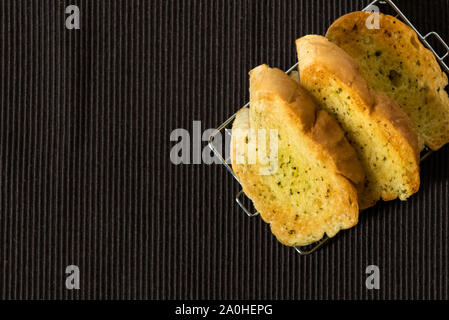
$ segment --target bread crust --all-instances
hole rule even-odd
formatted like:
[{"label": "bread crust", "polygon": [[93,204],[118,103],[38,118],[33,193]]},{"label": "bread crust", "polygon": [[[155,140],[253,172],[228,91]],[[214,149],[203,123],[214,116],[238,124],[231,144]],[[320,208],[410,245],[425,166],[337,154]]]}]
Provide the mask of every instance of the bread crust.
[{"label": "bread crust", "polygon": [[[244,108],[238,112],[233,127],[231,158],[233,169],[241,184],[246,195],[253,200],[255,206],[263,219],[270,224],[273,233],[281,243],[290,246],[307,244],[320,240],[325,233],[329,236],[333,236],[341,229],[351,227],[357,223],[358,217],[358,206],[356,186],[363,186],[364,172],[355,152],[346,139],[343,132],[334,119],[322,110],[318,110],[312,97],[300,85],[290,78],[281,70],[262,65],[250,70],[250,108],[258,108],[257,112],[264,114],[278,114],[282,121],[282,126],[293,128],[297,136],[293,137],[309,148],[311,157],[328,165],[329,175],[334,175],[343,198],[355,199],[344,208],[332,208],[332,213],[321,217],[300,218],[299,221],[291,221],[291,212],[260,198],[259,191],[264,182],[264,176],[254,174],[254,170],[249,170],[249,165],[238,164],[235,160],[237,151],[245,148],[244,133],[234,134],[235,129],[251,129],[250,109]],[[286,226],[290,226],[298,231],[293,237]],[[271,101],[276,103],[258,103],[261,101]],[[329,219],[335,222],[329,224]]]},{"label": "bread crust", "polygon": [[[308,35],[296,40],[297,50],[298,48],[299,69],[300,75],[310,72],[315,73],[321,73],[316,78],[329,77],[333,77],[338,79],[348,86],[352,92],[351,97],[355,102],[354,106],[359,108],[358,112],[367,113],[375,121],[380,122],[384,125],[386,134],[389,142],[400,154],[402,159],[412,162],[414,169],[410,173],[410,181],[412,193],[416,192],[419,188],[419,152],[417,135],[409,118],[394,101],[383,94],[374,91],[369,88],[366,81],[361,75],[358,68],[358,64],[343,50],[324,37],[316,35]],[[385,200],[390,200],[395,199],[397,195],[384,192],[381,197]],[[361,208],[365,208],[374,204],[376,202],[364,203],[362,198]]]},{"label": "bread crust", "polygon": [[251,100],[255,101],[259,99],[278,97],[285,103],[291,112],[291,120],[300,127],[303,133],[308,136],[314,141],[321,152],[325,153],[333,159],[338,173],[353,182],[357,187],[361,187],[365,176],[355,151],[348,142],[344,136],[343,130],[339,127],[338,123],[323,110],[318,110],[317,106],[312,96],[302,87],[295,81],[291,81],[282,70],[275,68],[270,68],[264,64],[250,71],[251,87]]},{"label": "bread crust", "polygon": [[[421,129],[417,123],[414,127],[418,129],[421,150],[424,143],[432,149],[436,150],[440,148],[445,144],[449,142],[449,98],[447,93],[444,89],[448,84],[448,79],[446,74],[442,72],[440,66],[433,53],[424,46],[419,40],[415,31],[401,21],[392,16],[379,13],[380,29],[368,29],[365,25],[367,20],[372,13],[361,11],[357,11],[345,15],[336,20],[329,28],[326,35],[330,40],[345,49],[345,42],[349,45],[354,52],[359,52],[359,48],[373,45],[373,43],[378,43],[382,44],[384,48],[399,58],[401,63],[407,70],[411,70],[417,77],[429,94],[429,99],[435,100],[437,108],[442,108],[439,117],[445,118],[440,121],[441,125],[439,128],[435,128],[435,132],[431,134]],[[354,42],[355,36],[366,35],[366,43],[358,42]],[[412,109],[414,101],[410,101],[407,105]]]}]

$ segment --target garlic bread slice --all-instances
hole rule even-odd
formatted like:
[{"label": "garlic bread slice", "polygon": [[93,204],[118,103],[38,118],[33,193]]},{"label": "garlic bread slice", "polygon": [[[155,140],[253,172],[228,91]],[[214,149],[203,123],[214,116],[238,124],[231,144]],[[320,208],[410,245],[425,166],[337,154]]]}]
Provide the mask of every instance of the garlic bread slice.
[{"label": "garlic bread slice", "polygon": [[326,35],[329,39],[343,49],[358,62],[362,76],[367,80],[369,86],[375,90],[383,93],[395,100],[411,119],[418,133],[420,149],[425,145],[436,151],[449,141],[449,98],[445,88],[448,84],[447,76],[441,69],[433,53],[420,42],[416,33],[408,26],[399,20],[389,15],[380,14],[379,29],[368,29],[365,24],[371,13],[365,12],[354,12],[338,18],[329,28]]},{"label": "garlic bread slice", "polygon": [[[364,173],[354,150],[345,138],[343,132],[334,119],[322,110],[318,110],[311,96],[294,80],[280,70],[261,65],[250,72],[250,107],[241,109],[237,114],[232,129],[231,151],[232,167],[242,186],[245,193],[253,202],[263,220],[271,225],[271,230],[280,242],[288,246],[305,245],[319,240],[326,234],[332,238],[339,230],[352,227],[357,223],[359,210],[356,186],[363,186]],[[262,149],[266,150],[267,160],[259,154]],[[267,136],[266,140],[260,138],[261,133]],[[276,149],[275,155],[270,151]]]},{"label": "garlic bread slice", "polygon": [[355,149],[366,173],[365,189],[359,199],[361,208],[366,208],[375,204],[379,199],[390,200],[397,198],[405,200],[419,189],[419,153],[417,137],[410,120],[395,102],[384,95],[369,89],[366,82],[359,72],[357,64],[346,52],[324,37],[315,35],[310,35],[296,40],[298,54],[301,85],[311,92],[319,102],[341,125],[349,141]]}]

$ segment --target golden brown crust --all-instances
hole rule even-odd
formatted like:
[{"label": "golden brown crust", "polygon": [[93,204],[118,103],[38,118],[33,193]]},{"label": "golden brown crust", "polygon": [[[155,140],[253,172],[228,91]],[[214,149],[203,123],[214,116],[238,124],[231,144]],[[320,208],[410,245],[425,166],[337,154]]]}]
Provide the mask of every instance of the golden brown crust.
[{"label": "golden brown crust", "polygon": [[312,140],[322,149],[326,156],[329,156],[334,159],[338,173],[352,181],[358,189],[363,189],[363,183],[365,176],[363,169],[358,159],[355,151],[346,139],[343,131],[335,120],[324,110],[319,110],[317,114],[316,121],[310,132]]},{"label": "golden brown crust", "polygon": [[[399,132],[399,136],[393,136],[389,142],[393,144],[395,148],[401,150],[404,158],[408,158],[410,154],[414,157],[412,158],[418,166],[420,160],[419,157],[419,151],[417,135],[409,118],[405,112],[401,110],[395,102],[383,94],[372,91],[375,101],[374,110],[372,115],[381,121],[385,121],[385,123],[392,127],[389,130]],[[403,143],[405,139],[406,143]]]},{"label": "golden brown crust", "polygon": [[358,71],[358,64],[338,47],[331,43],[324,37],[316,35],[308,35],[296,40],[296,44],[298,52],[298,58],[300,58],[300,69],[303,70],[307,69],[312,66],[321,66],[326,69],[329,73],[334,74],[344,83],[359,93],[359,95],[364,101],[367,107],[371,109],[374,107],[374,99],[365,81]]},{"label": "golden brown crust", "polygon": [[[375,103],[374,112],[372,113],[373,117],[382,123],[387,128],[387,132],[396,132],[399,134],[392,134],[388,141],[401,155],[402,159],[409,159],[412,164],[413,161],[412,170],[408,174],[409,179],[408,183],[410,186],[410,194],[416,193],[419,189],[420,184],[419,165],[420,161],[418,139],[411,122],[407,115],[401,110],[395,102],[383,94],[379,93],[375,93]],[[388,194],[384,193],[382,197],[384,201],[393,200],[398,196],[395,194]]]},{"label": "golden brown crust", "polygon": [[289,104],[289,108],[293,113],[291,116],[296,124],[300,126],[304,133],[308,135],[316,142],[318,147],[325,150],[328,155],[334,160],[338,173],[352,181],[356,185],[360,187],[364,179],[364,173],[355,151],[350,145],[344,136],[344,132],[339,126],[337,122],[324,111],[318,111],[313,98],[308,92],[295,81],[291,81],[282,70],[275,68],[269,68],[267,65],[263,64],[250,71],[250,80],[251,100],[254,101],[258,99],[272,99],[276,95],[287,104]]},{"label": "golden brown crust", "polygon": [[355,60],[351,57],[343,50],[324,37],[315,35],[309,35],[296,40],[296,42],[301,59],[300,68],[303,70],[307,69],[311,64],[318,65],[326,69],[329,73],[334,75],[354,90],[364,102],[364,104],[374,116],[380,119],[385,119],[387,123],[392,123],[395,130],[399,135],[398,140],[405,140],[405,144],[411,147],[407,152],[412,152],[414,156],[415,160],[419,162],[419,153],[417,135],[413,129],[413,125],[407,116],[395,102],[384,95],[369,89],[367,83],[364,78],[360,75],[359,68]]},{"label": "golden brown crust", "polygon": [[[368,18],[372,13],[357,11],[338,18],[329,28],[326,35],[330,40],[345,49],[349,45],[351,56],[363,56],[366,48],[374,48],[378,45],[389,51],[401,60],[401,65],[405,68],[413,71],[422,87],[426,89],[430,101],[436,99],[436,106],[441,109],[440,117],[445,119],[440,121],[441,126],[430,133],[417,125],[420,137],[424,143],[434,150],[438,149],[449,141],[449,98],[447,93],[444,89],[448,83],[447,75],[441,69],[433,53],[420,42],[416,33],[410,27],[394,17],[389,15],[379,14],[380,29],[368,29],[365,24]],[[405,99],[409,109],[414,109],[413,101]],[[417,120],[412,118],[413,122]]]},{"label": "golden brown crust", "polygon": [[[333,77],[339,80],[349,87],[352,92],[351,98],[358,103],[354,103],[354,106],[360,108],[359,112],[365,113],[369,113],[372,118],[379,122],[383,123],[388,140],[400,153],[405,162],[409,160],[413,163],[414,171],[410,173],[414,185],[413,190],[417,191],[419,184],[419,152],[417,134],[413,129],[413,125],[407,116],[394,101],[384,95],[369,89],[365,80],[360,74],[357,63],[343,50],[324,37],[316,35],[309,35],[296,40],[298,52],[300,74],[305,74],[309,72],[316,73],[320,73],[322,78],[326,76]],[[398,196],[385,193],[381,196],[385,200],[391,200]],[[367,205],[362,204],[362,208],[375,204],[371,202]]]},{"label": "golden brown crust", "polygon": [[[358,210],[357,191],[353,184],[363,185],[364,173],[355,152],[344,137],[343,132],[335,121],[324,111],[318,111],[312,97],[294,81],[279,69],[272,69],[265,65],[253,69],[250,73],[250,104],[252,111],[245,107],[239,111],[234,122],[231,149],[232,167],[241,184],[246,195],[253,200],[255,206],[263,219],[270,224],[273,233],[281,243],[290,246],[308,244],[317,241],[323,237],[324,233],[331,237],[335,235],[340,229],[352,227],[358,220]],[[339,196],[334,197],[341,206],[329,208],[327,214],[314,215],[301,215],[298,219],[297,212],[287,205],[290,198],[282,198],[282,194],[276,193],[272,190],[273,194],[280,198],[280,203],[261,198],[261,190],[266,184],[267,177],[256,173],[257,166],[236,163],[237,154],[241,149],[249,154],[248,140],[246,135],[251,128],[251,114],[258,113],[265,115],[276,126],[292,128],[289,138],[293,144],[300,144],[309,151],[310,157],[327,166],[328,179],[332,181]],[[295,150],[292,145],[291,153],[295,156]],[[324,200],[322,206],[329,206]]]},{"label": "golden brown crust", "polygon": [[301,127],[302,130],[307,131],[312,127],[315,121],[316,106],[312,99],[303,88],[302,89],[296,81],[286,81],[286,75],[282,70],[275,68],[270,68],[264,64],[255,68],[249,72],[250,78],[250,86],[251,100],[254,101],[261,99],[273,99],[274,95],[278,97],[286,103],[292,105],[291,109],[295,114],[298,119],[298,123]]}]

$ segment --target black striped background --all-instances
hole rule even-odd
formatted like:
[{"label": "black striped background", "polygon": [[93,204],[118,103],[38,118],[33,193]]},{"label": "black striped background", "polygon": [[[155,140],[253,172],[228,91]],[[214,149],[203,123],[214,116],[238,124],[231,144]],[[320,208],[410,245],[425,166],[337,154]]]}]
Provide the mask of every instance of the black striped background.
[{"label": "black striped background", "polygon": [[[0,1],[0,298],[5,299],[323,299],[415,299],[448,299],[448,232],[449,150],[446,146],[422,165],[422,190],[407,202],[382,203],[362,215],[358,226],[337,236],[332,242],[311,256],[300,256],[277,242],[260,218],[247,218],[232,200],[239,187],[224,167],[217,165],[173,165],[170,161],[170,132],[177,127],[192,131],[194,120],[202,120],[202,130],[216,127],[248,100],[247,71],[262,62],[285,69],[295,63],[294,39],[309,33],[323,34],[332,20],[344,13],[362,8],[368,1],[245,0],[89,1]],[[444,38],[449,39],[448,19],[449,1],[396,1],[423,32],[437,29]],[[65,9],[68,4],[78,4],[81,10],[81,30],[65,30]],[[81,290],[65,290],[65,266],[75,264],[81,268]],[[381,272],[381,289],[372,291],[365,289],[365,267],[371,264],[379,265]]]}]

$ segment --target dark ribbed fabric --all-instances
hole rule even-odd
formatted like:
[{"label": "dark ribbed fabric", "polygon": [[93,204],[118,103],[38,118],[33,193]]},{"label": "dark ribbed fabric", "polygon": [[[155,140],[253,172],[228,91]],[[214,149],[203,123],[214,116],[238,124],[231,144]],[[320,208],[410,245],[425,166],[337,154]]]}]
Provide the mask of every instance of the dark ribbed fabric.
[{"label": "dark ribbed fabric", "polygon": [[[448,252],[449,148],[445,147],[422,164],[422,185],[419,193],[406,202],[381,203],[361,215],[358,227],[343,232],[312,256],[300,256],[293,250],[278,243],[260,218],[248,218],[233,200],[240,187],[222,165],[175,165],[170,162],[170,132],[176,128],[185,128],[192,133],[194,120],[202,120],[202,130],[217,127],[248,100],[248,70],[261,63],[286,69],[296,62],[294,39],[309,33],[323,34],[332,20],[345,13],[363,8],[368,1],[292,1],[227,0],[155,1],[5,1],[0,1],[0,299],[272,299],[414,299],[449,298]],[[424,33],[435,29],[448,40],[449,1],[396,1]],[[81,30],[65,30],[65,6],[76,3],[81,8]],[[79,265],[81,272],[81,290],[65,289],[65,267],[70,264]],[[371,264],[379,265],[381,273],[380,290],[367,291],[365,268]]]}]

